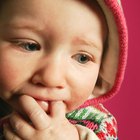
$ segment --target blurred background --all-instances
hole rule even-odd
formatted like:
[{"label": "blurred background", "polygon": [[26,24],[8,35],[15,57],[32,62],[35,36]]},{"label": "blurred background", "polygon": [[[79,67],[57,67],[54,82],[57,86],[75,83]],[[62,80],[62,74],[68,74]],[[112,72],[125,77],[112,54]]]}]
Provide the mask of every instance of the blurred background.
[{"label": "blurred background", "polygon": [[140,127],[140,92],[140,42],[140,1],[138,0],[121,0],[126,18],[128,28],[129,36],[129,44],[128,57],[128,61],[126,71],[125,78],[119,93],[112,99],[107,102],[104,104],[111,112],[116,117],[118,124],[119,136],[119,140],[140,140],[140,131],[139,133]]}]

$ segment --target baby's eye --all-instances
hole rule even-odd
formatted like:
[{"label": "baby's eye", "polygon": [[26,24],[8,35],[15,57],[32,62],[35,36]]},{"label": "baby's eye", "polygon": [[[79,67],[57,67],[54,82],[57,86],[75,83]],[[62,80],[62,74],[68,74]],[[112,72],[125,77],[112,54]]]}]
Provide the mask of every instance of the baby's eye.
[{"label": "baby's eye", "polygon": [[11,42],[15,44],[15,45],[20,47],[27,51],[36,51],[40,50],[40,45],[35,42],[21,41],[13,41]]},{"label": "baby's eye", "polygon": [[77,54],[72,57],[77,61],[82,64],[86,64],[87,62],[92,61],[92,58],[89,56],[85,54]]}]

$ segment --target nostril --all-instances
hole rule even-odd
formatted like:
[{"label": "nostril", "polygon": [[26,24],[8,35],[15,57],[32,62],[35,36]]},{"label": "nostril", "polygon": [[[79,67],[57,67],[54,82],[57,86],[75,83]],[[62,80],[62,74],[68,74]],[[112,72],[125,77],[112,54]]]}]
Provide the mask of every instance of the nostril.
[{"label": "nostril", "polygon": [[63,86],[57,86],[58,89],[63,89]]},{"label": "nostril", "polygon": [[44,87],[45,86],[41,83],[35,83],[36,86],[40,87]]},{"label": "nostril", "polygon": [[42,83],[44,82],[40,83],[42,82],[36,82],[33,84],[39,87],[49,87],[50,89],[50,87],[59,89],[63,89],[64,87],[60,85],[61,86],[50,85],[46,85]]}]

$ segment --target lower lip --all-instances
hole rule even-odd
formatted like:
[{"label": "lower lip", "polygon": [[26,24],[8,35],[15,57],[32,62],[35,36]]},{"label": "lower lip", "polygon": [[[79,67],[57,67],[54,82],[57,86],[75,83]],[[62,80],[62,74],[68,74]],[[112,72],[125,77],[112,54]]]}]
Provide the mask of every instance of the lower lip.
[{"label": "lower lip", "polygon": [[48,112],[48,110],[49,106],[48,101],[46,101],[36,100],[36,101],[42,109],[46,112]]}]

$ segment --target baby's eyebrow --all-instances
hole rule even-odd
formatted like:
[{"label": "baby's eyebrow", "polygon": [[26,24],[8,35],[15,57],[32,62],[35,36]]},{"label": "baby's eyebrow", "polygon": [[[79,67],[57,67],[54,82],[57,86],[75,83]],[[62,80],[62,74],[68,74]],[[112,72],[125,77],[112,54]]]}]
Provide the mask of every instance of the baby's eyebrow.
[{"label": "baby's eyebrow", "polygon": [[97,51],[101,51],[101,46],[97,45],[92,39],[90,39],[83,37],[77,37],[73,40],[73,44],[77,44],[86,45],[92,48],[94,47]]},{"label": "baby's eyebrow", "polygon": [[23,21],[25,22],[21,21],[19,22],[14,22],[4,23],[4,25],[6,28],[17,29],[25,29],[37,31],[40,30],[40,27],[37,25],[30,22],[27,22]]}]

